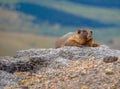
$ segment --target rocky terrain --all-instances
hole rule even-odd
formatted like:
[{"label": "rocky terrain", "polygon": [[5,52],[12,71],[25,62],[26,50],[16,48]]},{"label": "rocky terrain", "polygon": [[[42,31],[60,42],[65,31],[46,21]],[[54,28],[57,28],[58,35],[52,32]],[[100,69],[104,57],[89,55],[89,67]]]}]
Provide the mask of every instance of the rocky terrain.
[{"label": "rocky terrain", "polygon": [[64,47],[56,49],[52,48],[46,49],[35,49],[21,50],[17,51],[15,56],[13,57],[0,57],[0,89],[74,89],[120,89],[120,51],[118,50],[111,49],[104,45],[99,46],[101,47]]}]

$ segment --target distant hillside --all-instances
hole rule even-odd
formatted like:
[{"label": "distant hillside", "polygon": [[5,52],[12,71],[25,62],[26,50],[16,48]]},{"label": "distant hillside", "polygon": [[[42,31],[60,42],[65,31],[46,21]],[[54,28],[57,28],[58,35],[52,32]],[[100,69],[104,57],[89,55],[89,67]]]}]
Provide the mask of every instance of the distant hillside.
[{"label": "distant hillside", "polygon": [[11,32],[13,33],[9,32],[1,32],[0,30],[0,56],[14,55],[16,51],[22,49],[36,48],[40,49],[38,48],[46,48],[53,47],[54,49],[55,45],[56,38],[44,36],[31,34],[17,33],[13,32],[15,33]]},{"label": "distant hillside", "polygon": [[[91,1],[85,1],[87,0],[83,1],[90,4],[88,5],[84,4],[82,5],[83,0],[77,1],[79,0],[72,1],[71,3],[71,0],[59,1],[61,0],[50,0],[52,1],[46,0],[39,1],[37,0],[35,1],[31,0],[29,1],[25,0],[23,3],[21,0],[14,4],[12,4],[6,3],[8,4],[4,4],[4,7],[9,8],[12,6],[14,9],[12,10],[19,11],[21,13],[22,13],[36,17],[37,18],[33,21],[41,24],[47,21],[50,25],[59,24],[61,26],[78,27],[89,27],[100,28],[113,27],[120,26],[120,24],[117,24],[120,22],[118,17],[119,11],[118,13],[118,9],[100,8],[96,6],[92,5],[95,7],[91,7],[92,4],[90,3],[95,3],[95,0]],[[106,0],[105,0],[103,5],[105,6],[107,2]],[[77,2],[82,4],[77,4],[73,2]],[[112,1],[110,1],[110,5],[112,5]],[[116,5],[114,2],[113,5]],[[100,3],[102,2],[100,1],[99,1]],[[97,6],[97,3],[96,4]]]},{"label": "distant hillside", "polygon": [[[25,32],[34,32],[38,34],[41,34],[53,36],[59,36],[64,34],[70,31],[74,31],[78,28],[90,28],[96,30],[110,30],[108,29],[118,30],[120,27],[120,21],[119,16],[120,12],[118,8],[111,8],[101,7],[103,8],[96,6],[92,5],[91,3],[95,3],[97,4],[98,3],[94,1],[96,0],[93,0],[89,3],[89,0],[87,1],[85,0],[86,3],[88,2],[89,6],[88,4],[82,4],[83,0],[81,0],[77,3],[74,3],[78,1],[78,0],[73,1],[73,2],[70,0],[50,0],[52,1],[46,0],[29,0],[31,1],[26,0],[22,1],[22,0],[15,1],[13,0],[10,2],[6,2],[3,0],[4,1],[0,1],[1,4],[0,5],[4,10],[7,9],[9,10],[8,15],[10,17],[9,13],[13,13],[15,14],[17,13],[19,19],[15,20],[15,24],[19,23],[19,26],[16,25],[17,28],[15,29],[18,31],[24,30]],[[2,24],[5,22],[6,25],[4,25],[5,27],[8,26],[9,29],[11,27],[11,21],[1,20],[1,24]],[[105,0],[103,5],[105,6],[107,2],[106,0]],[[111,6],[112,7],[112,0],[109,1],[109,2]],[[4,29],[3,24],[0,30],[2,30]],[[116,5],[114,1],[113,6]],[[100,4],[102,2],[99,0]],[[13,23],[12,26],[15,26]],[[30,19],[31,17],[34,19]],[[8,24],[6,24],[7,21]],[[28,18],[29,16],[30,18]],[[12,20],[11,18],[10,20]],[[10,23],[8,23],[9,21]],[[5,30],[7,30],[6,28]],[[119,2],[118,3],[119,5]],[[26,28],[23,28],[24,27]],[[27,28],[27,31],[26,30]]]},{"label": "distant hillside", "polygon": [[46,48],[55,46],[54,45],[54,43],[57,37],[61,36],[69,32],[73,32],[79,28],[89,28],[94,30],[94,36],[95,40],[100,42],[101,43],[109,45],[113,48],[120,49],[120,2],[117,0],[65,0],[6,0],[0,0],[0,51],[0,55],[13,55],[16,50],[19,49],[25,49],[33,47],[33,48],[46,47]]},{"label": "distant hillside", "polygon": [[75,3],[83,4],[87,5],[100,7],[111,8],[120,8],[120,1],[118,0],[108,0],[110,1],[106,0],[68,0]]},{"label": "distant hillside", "polygon": [[57,23],[63,26],[78,27],[82,27],[80,26],[85,27],[95,27],[93,26],[99,27],[103,27],[116,26],[113,24],[104,24],[100,22],[93,19],[89,19],[82,16],[79,16],[73,15],[69,13],[63,11],[57,10],[56,9],[56,8],[47,7],[31,3],[19,3],[16,5],[20,7],[15,10],[22,12],[26,14],[32,15],[36,17],[35,22],[39,22],[41,23],[47,21],[52,25]]}]

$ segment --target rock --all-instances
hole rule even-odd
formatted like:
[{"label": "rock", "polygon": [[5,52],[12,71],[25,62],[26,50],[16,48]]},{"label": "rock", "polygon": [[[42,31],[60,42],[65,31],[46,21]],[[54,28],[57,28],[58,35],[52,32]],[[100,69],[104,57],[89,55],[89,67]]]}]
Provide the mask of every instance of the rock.
[{"label": "rock", "polygon": [[81,89],[89,89],[90,87],[84,84],[85,85],[81,85]]},{"label": "rock", "polygon": [[0,89],[6,89],[6,87],[9,87],[13,85],[21,80],[23,80],[17,76],[15,76],[7,72],[3,71],[0,70]]},{"label": "rock", "polygon": [[28,71],[33,70],[33,65],[28,62],[15,59],[16,58],[8,57],[1,57],[0,60],[0,70],[1,70],[11,73],[18,71]]},{"label": "rock", "polygon": [[[50,69],[56,69],[61,66],[64,67],[70,66],[69,65],[69,61],[77,61],[81,60],[94,58],[94,59],[98,60],[103,59],[105,63],[109,62],[113,62],[118,60],[116,59],[120,57],[120,52],[119,50],[115,50],[111,49],[108,47],[104,45],[99,46],[101,47],[68,47],[64,47],[56,49],[55,48],[43,49],[35,49],[21,50],[17,51],[16,56],[12,57],[0,57],[0,87],[12,86],[14,83],[19,81],[19,78],[14,76],[12,73],[21,71],[24,72],[26,71],[31,72],[35,72],[40,69],[44,67],[46,67]],[[108,70],[106,70],[106,74],[112,74],[112,72]],[[8,81],[10,82],[7,82]]]},{"label": "rock", "polygon": [[106,63],[109,63],[114,62],[118,60],[118,57],[114,56],[107,56],[102,60]]},{"label": "rock", "polygon": [[106,69],[105,72],[107,75],[113,75],[114,73],[112,69]]},{"label": "rock", "polygon": [[96,59],[104,59],[104,62],[111,62],[116,61],[119,56],[120,56],[120,52],[119,50],[115,50],[111,49],[104,45],[102,45],[99,47],[68,47],[64,47],[56,49],[55,48],[43,49],[35,49],[21,50],[17,51],[16,56],[14,57],[0,57],[0,70],[3,70],[12,73],[16,71],[33,71],[37,69],[39,69],[43,67],[47,67],[49,65],[53,65],[49,67],[67,66],[69,65],[68,62],[68,60],[75,60],[90,59],[94,57]]},{"label": "rock", "polygon": [[60,48],[56,49],[52,48],[46,49],[35,49],[23,50],[17,51],[16,57],[18,58],[23,57],[30,57],[30,58],[34,56],[34,57],[38,57],[38,56],[43,58],[45,60],[53,60],[59,58],[57,57],[61,57],[65,59],[74,60],[78,60],[88,58],[90,58],[94,56],[96,59],[100,59],[105,57],[108,56],[118,56],[120,55],[120,51],[119,50],[115,50],[111,49],[108,47],[104,45],[99,46],[101,47],[71,47],[67,46]]}]

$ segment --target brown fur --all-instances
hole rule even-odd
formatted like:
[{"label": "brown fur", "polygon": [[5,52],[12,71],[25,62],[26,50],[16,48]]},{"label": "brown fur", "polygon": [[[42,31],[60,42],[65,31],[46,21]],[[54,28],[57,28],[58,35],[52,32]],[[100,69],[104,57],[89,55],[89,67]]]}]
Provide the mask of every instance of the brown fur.
[{"label": "brown fur", "polygon": [[66,40],[71,36],[75,34],[72,32],[70,32],[61,37],[57,39],[56,44],[56,48],[59,48],[65,45]]},{"label": "brown fur", "polygon": [[93,31],[91,30],[86,29],[88,30],[80,30],[80,29],[76,31],[73,35],[69,36],[66,35],[64,38],[64,36],[58,39],[57,43],[56,44],[56,48],[59,48],[63,46],[79,46],[77,47],[85,46],[96,47],[100,45],[99,43],[94,42],[93,35]]}]

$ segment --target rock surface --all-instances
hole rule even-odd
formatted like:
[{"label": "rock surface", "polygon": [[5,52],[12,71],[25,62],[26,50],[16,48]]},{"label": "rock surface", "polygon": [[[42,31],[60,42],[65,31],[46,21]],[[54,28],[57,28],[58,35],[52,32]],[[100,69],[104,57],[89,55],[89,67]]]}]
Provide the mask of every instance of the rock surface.
[{"label": "rock surface", "polygon": [[25,79],[24,78],[19,76],[14,75],[15,72],[25,72],[36,73],[41,70],[43,69],[41,68],[47,67],[47,70],[43,70],[47,73],[47,72],[51,72],[52,69],[56,69],[60,67],[70,67],[70,65],[69,61],[77,61],[89,59],[102,60],[106,62],[113,62],[118,60],[120,56],[120,52],[119,50],[115,50],[111,49],[108,47],[104,45],[102,45],[99,47],[64,47],[56,49],[52,48],[46,49],[37,49],[21,50],[17,51],[16,55],[13,57],[0,57],[0,88],[3,88],[13,86],[13,85],[21,80]]}]

